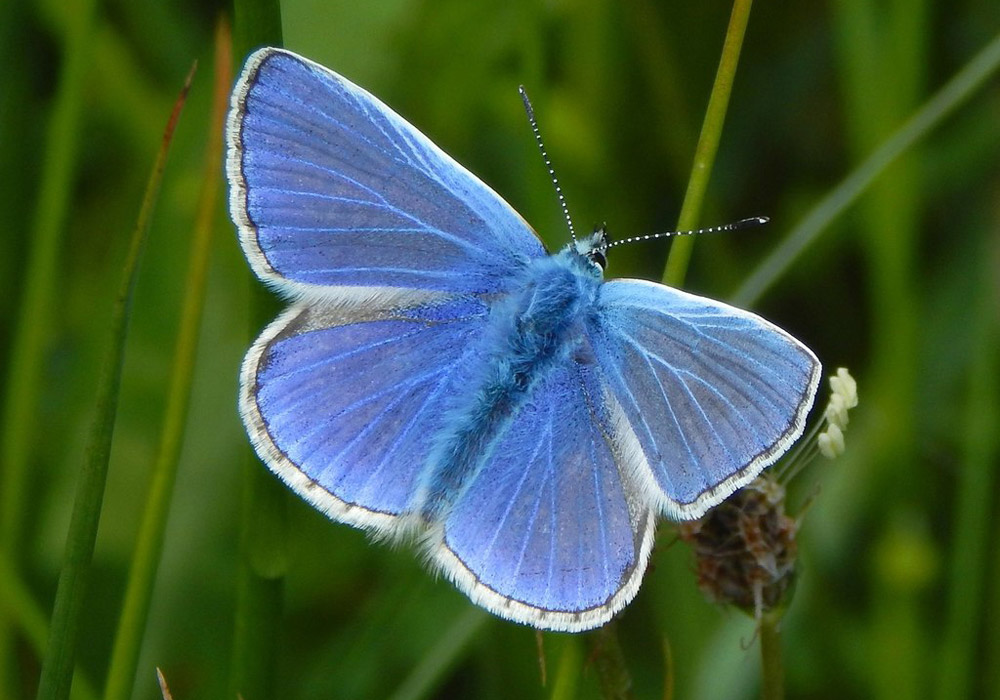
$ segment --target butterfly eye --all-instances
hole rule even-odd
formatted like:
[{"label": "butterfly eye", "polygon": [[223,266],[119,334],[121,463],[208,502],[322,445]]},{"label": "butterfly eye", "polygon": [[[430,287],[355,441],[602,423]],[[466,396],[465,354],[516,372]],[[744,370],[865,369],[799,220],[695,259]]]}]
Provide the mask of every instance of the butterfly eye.
[{"label": "butterfly eye", "polygon": [[602,249],[594,249],[588,253],[588,258],[597,265],[604,271],[607,263],[606,257]]},{"label": "butterfly eye", "polygon": [[597,227],[589,240],[587,249],[585,254],[590,261],[594,263],[600,268],[602,272],[606,269],[607,263],[606,253],[608,246],[608,241],[606,229],[606,225],[602,225]]}]

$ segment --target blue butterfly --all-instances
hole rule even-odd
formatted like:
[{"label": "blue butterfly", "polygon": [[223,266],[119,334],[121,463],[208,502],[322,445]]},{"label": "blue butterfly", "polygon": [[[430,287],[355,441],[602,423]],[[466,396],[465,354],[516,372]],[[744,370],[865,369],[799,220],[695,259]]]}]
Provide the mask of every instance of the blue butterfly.
[{"label": "blue butterfly", "polygon": [[800,436],[818,385],[821,366],[812,352],[789,334],[751,313],[648,281],[602,279],[607,242],[601,230],[550,255],[527,223],[498,195],[376,98],[335,73],[292,52],[266,47],[250,55],[234,90],[226,132],[230,207],[244,253],[257,276],[294,302],[257,339],[242,362],[239,407],[248,433],[261,459],[299,495],[333,519],[389,538],[414,537],[429,560],[475,602],[499,616],[547,630],[580,631],[603,625],[635,597],[650,555],[657,516],[694,519],[757,476]]}]

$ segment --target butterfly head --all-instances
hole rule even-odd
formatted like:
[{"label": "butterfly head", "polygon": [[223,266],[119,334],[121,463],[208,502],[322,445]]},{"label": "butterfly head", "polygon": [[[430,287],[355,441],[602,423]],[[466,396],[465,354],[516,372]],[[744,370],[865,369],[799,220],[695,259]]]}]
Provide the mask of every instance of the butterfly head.
[{"label": "butterfly head", "polygon": [[603,274],[607,264],[606,254],[608,247],[608,239],[606,231],[606,227],[603,223],[589,236],[574,240],[571,246],[577,254],[588,261],[598,275]]}]

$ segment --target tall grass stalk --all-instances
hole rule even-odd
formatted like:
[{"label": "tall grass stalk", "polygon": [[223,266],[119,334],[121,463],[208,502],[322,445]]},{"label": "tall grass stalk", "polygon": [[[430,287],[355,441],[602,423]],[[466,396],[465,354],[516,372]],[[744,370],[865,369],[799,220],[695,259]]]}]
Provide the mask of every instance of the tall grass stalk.
[{"label": "tall grass stalk", "polygon": [[[735,0],[719,65],[700,134],[693,165],[676,230],[689,230],[696,227],[719,145],[753,0]],[[783,669],[778,628],[779,614],[774,612],[761,621],[761,655],[764,697],[768,700],[780,700],[783,696]],[[662,282],[677,287],[683,286],[694,240],[690,235],[673,239]]]},{"label": "tall grass stalk", "polygon": [[1000,250],[995,241],[990,241],[983,262],[979,297],[971,320],[974,325],[971,361],[969,367],[961,463],[956,474],[958,481],[954,511],[953,539],[950,544],[951,560],[948,570],[948,610],[940,649],[936,656],[936,697],[942,699],[976,697],[984,690],[977,686],[977,652],[979,636],[985,633],[983,611],[985,607],[984,591],[990,578],[989,536],[997,480],[998,458],[1000,454],[1000,406],[996,389],[1000,384],[1000,326],[1000,288],[991,277],[1000,260]]},{"label": "tall grass stalk", "polygon": [[98,383],[96,409],[77,488],[67,536],[64,561],[58,584],[38,693],[38,699],[51,700],[68,697],[70,688],[81,612],[102,506],[120,385],[125,343],[141,253],[145,243],[162,179],[170,143],[193,77],[192,68],[168,121],[159,153],[149,180],[126,258],[121,285],[113,309],[109,347]]},{"label": "tall grass stalk", "polygon": [[[236,575],[236,602],[233,643],[229,671],[229,697],[276,698],[278,685],[276,674],[284,594],[284,578],[287,567],[286,533],[287,525],[287,492],[261,465],[248,445],[243,470],[243,492],[240,529],[240,562]],[[250,50],[262,45],[282,46],[281,4],[276,0],[234,0],[234,52],[240,64]],[[253,338],[275,310],[275,302],[259,283],[248,275],[251,291],[249,335]]]},{"label": "tall grass stalk", "polygon": [[732,296],[733,303],[742,306],[752,306],[788,269],[803,252],[880,177],[890,165],[938,126],[977,92],[1000,68],[1000,34],[998,34],[937,92],[918,109],[894,132],[809,211],[775,250],[763,260]]},{"label": "tall grass stalk", "polygon": [[231,82],[232,64],[231,37],[227,23],[220,21],[216,30],[214,63],[213,106],[208,129],[202,184],[198,204],[184,298],[163,427],[150,487],[131,565],[122,612],[115,638],[105,693],[106,700],[125,700],[131,696],[157,570],[161,558],[165,533],[187,417],[207,279],[212,237],[216,226],[219,203],[219,166],[222,156],[222,135]]},{"label": "tall grass stalk", "polygon": [[[20,563],[26,507],[25,500],[31,443],[35,435],[36,417],[42,385],[42,368],[48,353],[50,322],[57,283],[57,260],[73,185],[83,93],[90,60],[90,45],[96,0],[77,0],[67,4],[74,10],[45,140],[45,156],[29,240],[29,254],[17,323],[13,334],[4,392],[2,420],[0,427],[0,549],[6,552],[15,566]],[[15,697],[20,694],[18,675],[14,666],[15,654],[14,631],[0,610],[0,697]],[[4,12],[5,18],[13,18],[15,7]],[[7,29],[4,39],[12,40],[14,30]]]},{"label": "tall grass stalk", "polygon": [[78,0],[68,36],[64,62],[46,138],[46,154],[30,240],[31,244],[25,279],[25,287],[14,337],[6,387],[0,453],[3,465],[0,507],[0,543],[15,559],[20,547],[26,474],[40,385],[42,360],[45,356],[51,309],[56,287],[56,268],[60,242],[72,189],[84,85],[90,58],[89,44],[96,0]]},{"label": "tall grass stalk", "polygon": [[[578,689],[579,683],[586,660],[583,651],[583,645],[578,637],[564,635],[559,638],[558,655],[556,659],[554,672],[550,672],[548,683],[551,688],[550,700],[572,700],[579,696]],[[540,663],[547,663],[547,660],[543,657]]]},{"label": "tall grass stalk", "polygon": [[240,563],[236,575],[236,603],[233,642],[229,681],[230,689],[229,697],[278,698],[277,668],[281,650],[284,589],[284,577],[287,570],[287,502],[284,490],[252,454],[243,466],[243,487],[240,544]]},{"label": "tall grass stalk", "polygon": [[[8,615],[10,620],[25,636],[28,642],[39,658],[43,656],[48,635],[48,620],[45,613],[26,584],[7,557],[0,553],[0,589],[3,593],[0,597],[0,611]],[[91,682],[82,674],[81,669],[77,666],[70,696],[71,700],[93,700],[98,696]]]},{"label": "tall grass stalk", "polygon": [[456,620],[442,631],[438,639],[421,658],[420,662],[403,680],[394,693],[390,696],[390,700],[418,700],[432,696],[435,688],[444,678],[446,674],[469,648],[476,636],[490,619],[490,615],[481,609],[470,606],[465,608]]},{"label": "tall grass stalk", "polygon": [[[918,349],[920,284],[917,269],[919,223],[925,202],[920,154],[915,143],[859,201],[855,227],[859,249],[864,258],[870,299],[869,322],[878,331],[872,335],[867,400],[869,416],[878,421],[879,439],[870,443],[866,469],[859,476],[873,484],[866,492],[873,493],[901,485],[885,481],[898,463],[913,464],[917,461]],[[891,1],[878,7],[863,0],[844,0],[833,5],[834,37],[844,104],[844,126],[851,154],[858,160],[873,149],[918,106],[926,76],[923,68],[930,35],[927,0]],[[886,570],[876,566],[877,587],[873,606],[878,612],[870,629],[872,650],[876,660],[867,679],[871,696],[895,700],[923,697],[930,639],[921,632],[920,581],[884,575]],[[885,510],[887,522],[903,516],[911,495],[905,483]],[[895,557],[890,546],[904,542],[890,539],[881,554]],[[901,638],[900,629],[914,632]]]},{"label": "tall grass stalk", "polygon": [[[688,230],[696,228],[720,141],[751,8],[753,0],[735,0],[718,68],[700,133],[693,164],[677,225],[677,230]],[[694,241],[692,236],[682,236],[673,239],[662,279],[665,284],[678,287],[683,285]]]}]

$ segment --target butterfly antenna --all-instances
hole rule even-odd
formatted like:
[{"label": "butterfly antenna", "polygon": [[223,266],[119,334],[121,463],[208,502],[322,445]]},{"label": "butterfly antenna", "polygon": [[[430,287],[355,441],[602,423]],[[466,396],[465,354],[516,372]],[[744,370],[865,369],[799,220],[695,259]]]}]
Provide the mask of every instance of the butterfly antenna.
[{"label": "butterfly antenna", "polygon": [[575,232],[565,199],[558,180],[546,151],[537,123],[533,109],[525,89],[523,86],[519,86],[519,92],[523,102],[529,121],[532,130],[544,162],[556,191],[560,205],[564,214],[572,239],[576,240]]},{"label": "butterfly antenna", "polygon": [[686,231],[672,231],[636,236],[607,243],[607,249],[630,243],[652,240],[660,238],[708,233],[717,233],[741,230],[765,224],[769,221],[769,217],[757,216],[743,219],[729,224]]}]

